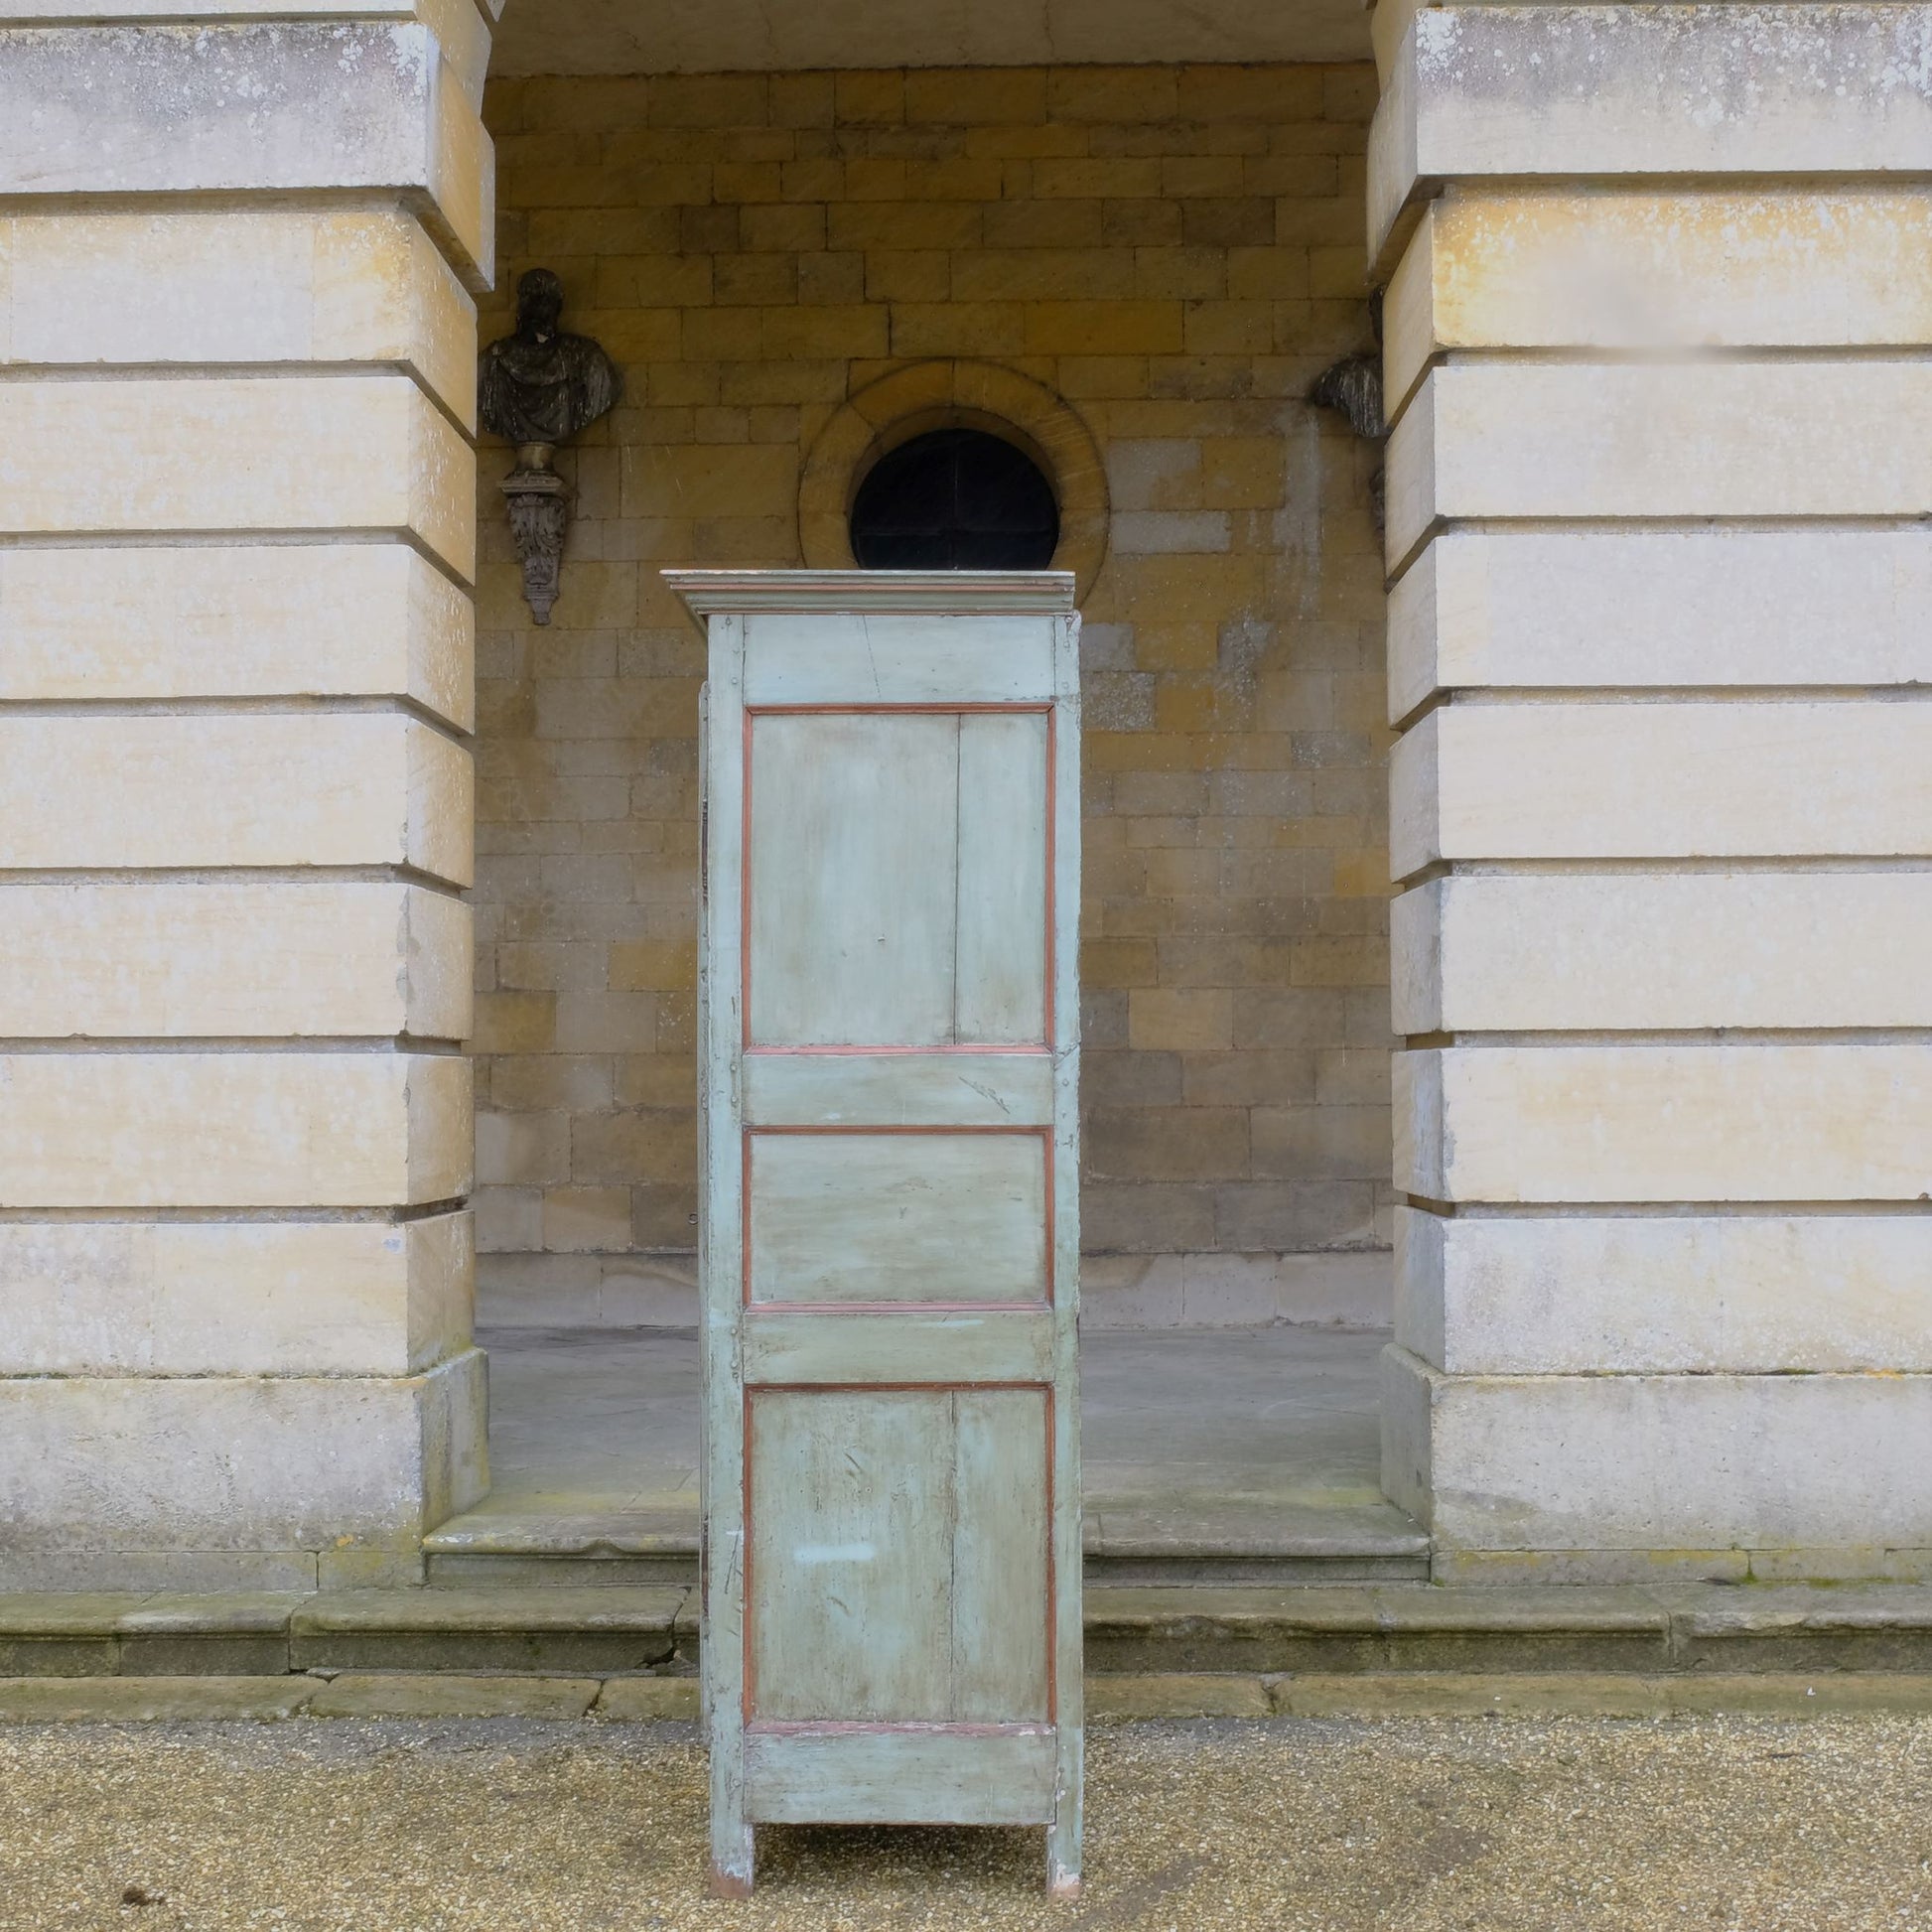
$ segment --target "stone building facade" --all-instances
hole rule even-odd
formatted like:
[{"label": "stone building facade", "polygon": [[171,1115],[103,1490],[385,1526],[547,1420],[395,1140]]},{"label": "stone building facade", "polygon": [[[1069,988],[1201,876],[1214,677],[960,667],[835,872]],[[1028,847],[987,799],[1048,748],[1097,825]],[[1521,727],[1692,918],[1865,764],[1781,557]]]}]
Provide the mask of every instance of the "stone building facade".
[{"label": "stone building facade", "polygon": [[531,626],[497,499],[494,452],[482,463],[479,720],[479,1231],[486,1311],[533,1322],[694,1318],[687,1262],[695,1202],[696,732],[703,645],[656,573],[668,565],[845,563],[843,509],[883,431],[980,417],[1055,452],[1067,558],[1083,575],[1087,799],[1084,920],[1088,1319],[1229,1320],[1386,1305],[1389,1190],[1386,745],[1381,567],[1366,485],[1380,455],[1306,397],[1320,369],[1370,341],[1360,211],[1373,66],[1359,66],[947,69],[498,80],[484,103],[497,154],[499,292],[482,315],[484,339],[504,332],[514,269],[548,263],[573,295],[570,320],[621,359],[629,401],[563,458],[577,495],[565,593],[547,629]]},{"label": "stone building facade", "polygon": [[[1090,642],[1087,1188],[1094,1310],[1161,1320],[1313,1312],[1335,1279],[1293,1258],[1393,1248],[1394,1325],[1381,1408],[1386,1491],[1433,1534],[1438,1578],[1923,1577],[1932,1566],[1932,1088],[1915,936],[1925,922],[1932,490],[1921,237],[1932,177],[1932,11],[1917,5],[1378,5],[1370,23],[1245,7],[881,20],[863,47],[802,16],[715,54],[737,15],[584,7],[356,0],[259,10],[203,0],[191,22],[100,4],[0,8],[0,1571],[9,1587],[300,1588],[421,1580],[421,1536],[485,1487],[485,1363],[472,1336],[476,1272],[498,1319],[603,1323],[677,1313],[689,1211],[695,644],[654,578],[659,563],[840,563],[844,506],[867,454],[920,423],[997,422],[1052,476]],[[565,460],[579,514],[554,624],[525,622],[474,405],[479,302],[541,261],[628,372],[628,401]],[[1323,362],[1368,343],[1368,290],[1385,291],[1386,530],[1377,564],[1367,451],[1304,401]]]}]

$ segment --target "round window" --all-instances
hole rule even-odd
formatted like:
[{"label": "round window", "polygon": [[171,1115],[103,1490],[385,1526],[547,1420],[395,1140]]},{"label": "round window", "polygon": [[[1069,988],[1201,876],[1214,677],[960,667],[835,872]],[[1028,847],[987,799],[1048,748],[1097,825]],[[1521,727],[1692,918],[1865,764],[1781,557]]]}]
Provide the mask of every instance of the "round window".
[{"label": "round window", "polygon": [[870,569],[1039,570],[1049,566],[1060,536],[1058,508],[1047,478],[1022,450],[990,433],[968,428],[949,428],[918,435],[884,455],[865,477],[851,510],[851,548],[859,566]]}]

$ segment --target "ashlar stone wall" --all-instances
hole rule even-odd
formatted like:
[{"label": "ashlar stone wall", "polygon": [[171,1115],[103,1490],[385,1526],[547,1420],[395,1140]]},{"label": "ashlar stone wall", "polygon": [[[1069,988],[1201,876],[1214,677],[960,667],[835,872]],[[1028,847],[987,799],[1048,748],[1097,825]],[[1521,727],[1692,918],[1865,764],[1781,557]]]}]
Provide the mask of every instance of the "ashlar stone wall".
[{"label": "ashlar stone wall", "polygon": [[925,363],[1023,378],[1099,446],[1105,558],[1084,593],[1087,679],[1086,1236],[1096,1317],[1213,1320],[1324,1311],[1320,1299],[1387,1269],[1285,1265],[1279,1257],[1386,1247],[1390,1163],[1381,567],[1367,489],[1378,456],[1302,398],[1326,362],[1366,344],[1362,158],[1376,81],[1367,67],[1042,69],[509,80],[491,85],[485,115],[498,144],[500,276],[483,336],[504,333],[516,275],[538,263],[561,273],[569,326],[598,337],[626,369],[626,402],[561,461],[578,493],[561,603],[544,630],[524,611],[495,486],[509,452],[483,452],[479,706],[479,1208],[486,1317],[621,1322],[685,1314],[693,1228],[698,636],[656,578],[664,565],[820,563],[800,537],[800,480],[871,384]]},{"label": "ashlar stone wall", "polygon": [[1384,1488],[1431,1528],[1439,1581],[1921,1580],[1932,1574],[1932,1060],[1921,933],[1932,910],[1932,467],[1919,426],[1932,419],[1932,302],[1915,237],[1932,215],[1932,12],[1922,7],[1422,7],[1386,0],[1375,17],[1386,81],[1372,146],[1371,226],[1389,286],[1391,707],[1403,734],[1392,759],[1397,1118],[1397,1314],[1383,1390]]},{"label": "ashlar stone wall", "polygon": [[295,1590],[422,1581],[421,1534],[486,1490],[485,1365],[472,1330],[470,944],[475,292],[490,281],[490,151],[479,117],[487,34],[471,0],[427,0],[378,18],[298,2],[277,19],[111,23],[0,8],[0,1590]]}]

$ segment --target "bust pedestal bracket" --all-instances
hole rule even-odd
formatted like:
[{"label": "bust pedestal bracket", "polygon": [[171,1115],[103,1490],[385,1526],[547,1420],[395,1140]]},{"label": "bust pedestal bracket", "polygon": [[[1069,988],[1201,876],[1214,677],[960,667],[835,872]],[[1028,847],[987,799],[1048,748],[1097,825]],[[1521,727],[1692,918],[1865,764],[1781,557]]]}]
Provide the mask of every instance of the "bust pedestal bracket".
[{"label": "bust pedestal bracket", "polygon": [[512,540],[522,568],[523,593],[537,625],[547,625],[560,589],[561,565],[569,513],[569,491],[563,479],[551,468],[555,445],[535,443],[518,446],[516,467],[499,484],[506,499]]}]

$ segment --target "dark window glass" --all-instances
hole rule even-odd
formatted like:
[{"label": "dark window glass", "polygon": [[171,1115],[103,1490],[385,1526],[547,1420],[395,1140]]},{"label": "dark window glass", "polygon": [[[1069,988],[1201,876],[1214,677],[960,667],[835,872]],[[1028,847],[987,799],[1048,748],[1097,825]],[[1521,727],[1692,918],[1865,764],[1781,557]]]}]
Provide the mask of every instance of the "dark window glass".
[{"label": "dark window glass", "polygon": [[917,436],[884,456],[865,477],[851,513],[851,540],[855,559],[862,568],[1033,570],[1048,567],[1059,538],[1058,510],[1049,483],[1036,466],[1018,448],[982,431],[954,427]]}]

